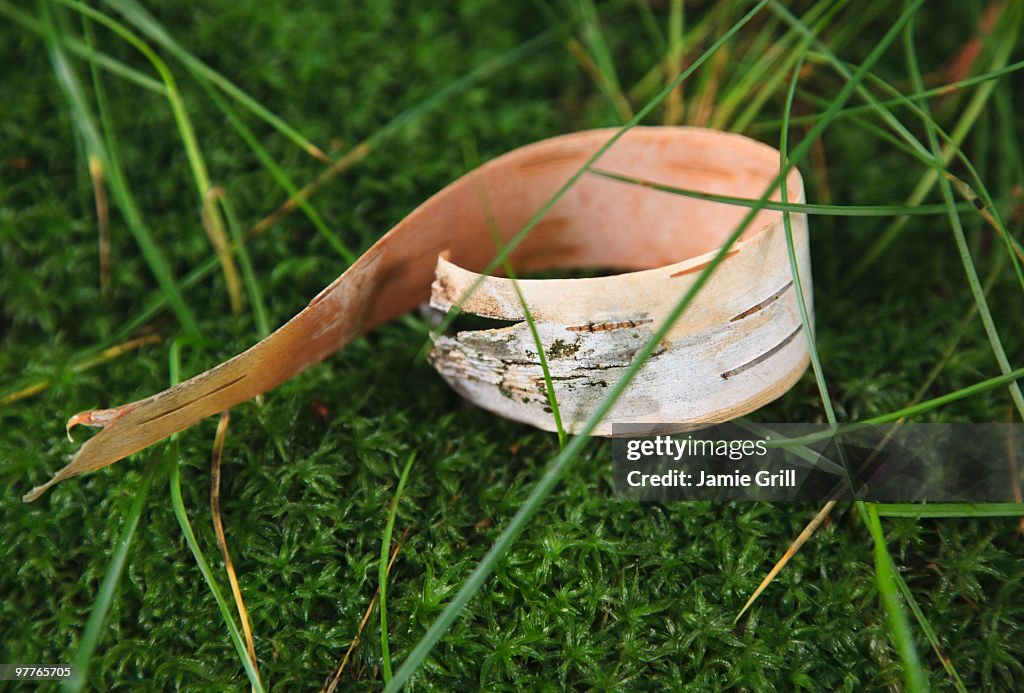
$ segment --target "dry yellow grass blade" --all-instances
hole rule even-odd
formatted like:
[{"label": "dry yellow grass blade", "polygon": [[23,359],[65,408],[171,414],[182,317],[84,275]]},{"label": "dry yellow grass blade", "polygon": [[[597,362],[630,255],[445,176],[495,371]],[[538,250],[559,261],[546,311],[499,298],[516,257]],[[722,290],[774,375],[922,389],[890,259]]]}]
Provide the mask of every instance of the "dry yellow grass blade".
[{"label": "dry yellow grass blade", "polygon": [[[111,360],[130,351],[152,344],[159,343],[163,338],[159,335],[154,334],[131,339],[120,344],[109,347],[96,355],[80,362],[72,367],[72,372],[79,373]],[[43,391],[51,385],[53,381],[45,379],[10,393],[0,398],[0,407],[9,405]]]},{"label": "dry yellow grass blade", "polygon": [[[325,686],[321,688],[320,693],[334,693],[353,652],[360,642],[362,633],[371,615],[380,593],[378,586],[361,620],[356,633],[345,653],[340,663]],[[407,527],[393,549],[386,570],[386,574],[390,575],[391,568],[410,531]]]},{"label": "dry yellow grass blade", "polygon": [[201,217],[203,227],[215,251],[222,268],[233,313],[238,314],[242,309],[242,286],[240,276],[232,254],[223,218],[217,206],[217,197],[223,194],[222,190],[216,187],[210,187],[205,190],[203,198]]},{"label": "dry yellow grass blade", "polygon": [[765,577],[734,619],[735,624],[754,603],[773,580],[813,534],[830,513],[838,501],[831,500],[826,503],[806,526],[788,548],[782,557],[773,567]]},{"label": "dry yellow grass blade", "polygon": [[109,220],[109,206],[106,191],[105,174],[102,162],[98,157],[89,156],[88,168],[93,189],[97,216],[99,269],[99,282],[102,295],[106,296],[110,293],[111,275]]},{"label": "dry yellow grass blade", "polygon": [[258,680],[259,680],[259,671],[249,615],[241,591],[228,547],[222,521],[220,505],[220,485],[223,450],[230,421],[230,413],[226,411],[221,414],[215,436],[211,456],[211,514],[218,546],[221,551],[236,607],[241,623],[245,639],[247,652]]}]

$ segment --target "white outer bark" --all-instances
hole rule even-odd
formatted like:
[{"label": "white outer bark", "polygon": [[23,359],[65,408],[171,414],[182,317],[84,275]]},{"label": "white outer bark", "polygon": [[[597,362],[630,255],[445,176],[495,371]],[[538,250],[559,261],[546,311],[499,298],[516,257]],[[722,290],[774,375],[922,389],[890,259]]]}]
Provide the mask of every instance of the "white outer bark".
[{"label": "white outer bark", "polygon": [[[626,389],[594,434],[612,435],[612,423],[702,424],[726,421],[750,412],[786,393],[808,366],[807,340],[803,335],[781,215],[751,238],[737,242]],[[519,288],[533,316],[545,353],[565,428],[573,432],[581,426],[692,284],[716,250],[660,268],[598,278],[557,280],[518,280]],[[465,398],[490,411],[547,430],[556,430],[534,338],[525,321],[509,327],[439,337],[431,353],[431,362],[448,383]],[[475,291],[462,302],[463,311],[495,319],[526,320],[510,279],[479,276],[439,256],[430,305],[446,312],[478,281]],[[791,225],[801,279],[809,312],[812,304],[806,215],[792,214]],[[793,202],[804,201],[802,186],[790,192]]]}]

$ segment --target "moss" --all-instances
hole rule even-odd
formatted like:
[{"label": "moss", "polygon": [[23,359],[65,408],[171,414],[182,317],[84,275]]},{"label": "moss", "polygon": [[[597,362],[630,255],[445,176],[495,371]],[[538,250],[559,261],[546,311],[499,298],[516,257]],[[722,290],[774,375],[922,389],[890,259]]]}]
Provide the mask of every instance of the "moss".
[{"label": "moss", "polygon": [[574,341],[570,343],[560,339],[555,339],[545,353],[549,358],[554,359],[569,358],[573,356],[578,352],[580,345],[578,341]]}]

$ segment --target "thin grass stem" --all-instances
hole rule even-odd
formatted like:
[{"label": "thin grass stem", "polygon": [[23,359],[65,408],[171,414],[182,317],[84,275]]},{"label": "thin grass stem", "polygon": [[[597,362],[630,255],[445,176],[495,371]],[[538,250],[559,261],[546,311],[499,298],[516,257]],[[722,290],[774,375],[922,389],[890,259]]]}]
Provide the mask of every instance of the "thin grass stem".
[{"label": "thin grass stem", "polygon": [[382,661],[382,673],[385,684],[389,683],[392,677],[392,671],[387,620],[387,585],[388,571],[390,567],[389,558],[391,551],[391,542],[399,504],[415,458],[415,453],[411,453],[408,457],[400,476],[381,541],[381,551],[378,569],[379,601]]}]

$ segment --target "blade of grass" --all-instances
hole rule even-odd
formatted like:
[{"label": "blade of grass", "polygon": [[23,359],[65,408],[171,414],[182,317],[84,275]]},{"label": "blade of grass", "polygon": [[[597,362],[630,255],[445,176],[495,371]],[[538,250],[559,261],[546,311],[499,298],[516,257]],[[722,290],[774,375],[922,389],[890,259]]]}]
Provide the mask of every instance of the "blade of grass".
[{"label": "blade of grass", "polygon": [[[961,160],[974,179],[980,191],[980,199],[968,185],[948,172],[944,160],[936,160],[929,150],[900,123],[891,112],[879,105],[878,100],[868,91],[858,86],[858,94],[867,101],[872,108],[910,147],[910,153],[931,169],[926,175],[941,175],[954,181],[963,195],[973,202],[976,198],[983,200],[978,212],[997,230],[1011,252],[1024,257],[1024,250],[1006,230],[988,193],[976,170],[960,149],[959,144],[937,126],[927,113],[901,95],[899,91],[887,85],[876,77],[868,75],[874,82],[879,83],[898,98],[903,99],[909,107],[923,119],[927,119],[938,134],[942,136],[948,147],[948,154]],[[844,79],[848,79],[849,68],[825,46],[818,42],[822,55]],[[801,27],[799,20],[775,2],[771,7],[791,25]],[[1017,258],[1012,258],[1020,282],[1024,288],[1024,272]],[[1019,3],[1007,8],[1019,16],[1022,7]],[[1009,30],[1016,36],[1018,28],[1015,22]],[[808,33],[809,29],[803,26],[800,31]],[[1000,60],[1003,65],[1007,61],[1004,55]]]},{"label": "blade of grass", "polygon": [[[787,52],[790,44],[796,44],[798,38],[796,28],[791,28],[762,54],[755,53],[756,61],[752,69],[746,72],[734,87],[725,95],[717,106],[710,126],[740,132],[744,132],[761,111],[769,98],[773,96],[804,52],[797,49]],[[846,4],[845,0],[830,5],[826,2],[817,2],[804,14],[802,21],[813,28],[816,33],[820,33]],[[731,115],[743,104],[744,109],[730,126]]]},{"label": "blade of grass", "polygon": [[[803,333],[806,340],[811,363],[821,399],[832,432],[837,428],[837,422],[821,365],[807,308],[794,245],[790,211],[782,212],[788,259]],[[837,503],[830,499],[792,543],[783,556],[766,575],[734,619],[734,624],[738,621],[816,530]],[[805,37],[797,48],[798,58],[792,70],[792,76],[785,101],[780,136],[780,168],[785,168],[788,160],[788,141],[789,121],[797,85],[804,62],[803,54],[811,39]],[[788,203],[787,183],[784,177],[780,182],[780,198],[783,203]]]},{"label": "blade of grass", "polygon": [[256,676],[259,677],[259,670],[250,620],[227,543],[221,515],[220,495],[221,466],[223,455],[223,450],[230,421],[230,412],[226,411],[221,414],[215,436],[211,456],[211,487],[210,494],[212,523],[214,528],[217,544],[225,564],[225,569],[245,638],[246,650]]},{"label": "blade of grass", "polygon": [[[879,527],[877,533],[872,532],[875,541],[876,577],[883,602],[889,616],[890,628],[890,637],[896,646],[901,661],[905,683],[909,690],[927,690],[927,679],[909,632],[906,616],[895,599],[887,593],[892,583],[890,575],[898,574]],[[789,211],[782,211],[789,259],[801,320],[807,340],[813,369],[832,432],[837,430],[838,426],[821,366],[805,301],[793,242],[790,215]],[[792,106],[803,60],[801,59],[794,73],[787,98],[780,138],[780,158],[783,166],[788,156],[788,135]],[[923,614],[907,588],[907,601],[913,604],[920,621],[925,623],[939,657],[955,680],[959,682],[959,678],[938,649],[938,645]],[[913,17],[917,10],[905,1],[904,12],[911,14],[911,19],[905,23],[904,36],[913,24]],[[780,200],[787,202],[786,182],[784,178],[780,185]],[[817,517],[823,519],[834,507],[827,503]],[[863,513],[866,504],[858,501],[857,506]],[[843,456],[843,448],[839,445],[838,452]],[[812,521],[811,532],[817,527]]]},{"label": "blade of grass", "polygon": [[[880,3],[854,3],[840,2],[830,8],[828,15],[822,18],[814,28],[819,34],[827,25],[834,30],[829,43],[834,52],[839,52],[846,43],[861,33],[864,29],[877,15],[884,5]],[[731,127],[734,131],[742,132],[753,126],[753,121],[763,108],[764,103],[780,86],[793,65],[793,59],[791,55],[785,63],[767,75],[767,80],[755,94],[753,99],[742,99],[749,103]],[[813,52],[805,54],[806,62],[805,70],[813,69]],[[811,26],[810,11],[800,20],[804,25]],[[777,130],[781,124],[781,119],[769,121],[773,124],[769,129],[773,131]],[[836,20],[832,21],[840,11],[851,9]],[[792,116],[791,125],[801,120]],[[739,90],[739,97],[744,97],[743,92]],[[800,31],[791,26],[794,31]]]},{"label": "blade of grass", "polygon": [[328,182],[373,152],[380,143],[411,122],[434,110],[454,96],[464,92],[480,81],[516,63],[554,41],[566,31],[569,26],[567,22],[548,27],[544,32],[487,62],[432,94],[428,97],[401,112],[367,138],[355,146],[287,200],[275,211],[248,231],[246,237],[251,238],[264,232],[285,215],[299,207],[302,201],[307,200]]},{"label": "blade of grass", "polygon": [[[90,159],[95,158],[106,172],[112,193],[151,271],[161,287],[165,298],[175,313],[182,327],[188,334],[197,337],[201,334],[197,322],[184,300],[167,263],[144,223],[122,172],[111,132],[106,128],[106,138],[102,137],[96,125],[77,76],[68,63],[60,46],[50,12],[48,0],[41,0],[39,6],[49,57],[59,85],[71,109],[73,123],[85,142]],[[100,116],[106,126],[105,110],[101,99],[100,104]]]},{"label": "blade of grass", "polygon": [[[848,84],[852,74],[851,69],[814,35],[810,27],[805,25],[782,4],[774,0],[771,4],[771,9],[788,24],[796,29],[801,34],[806,37],[811,37],[814,44],[843,80]],[[873,106],[876,113],[919,154],[922,161],[931,159],[928,151],[899,120],[889,112],[877,105],[877,99],[859,82],[854,91]],[[866,74],[861,81],[869,79],[872,75]]]},{"label": "blade of grass", "polygon": [[261,288],[256,276],[244,239],[244,235],[229,197],[224,192],[222,188],[217,187],[211,190],[211,194],[221,206],[231,235],[232,243],[229,247],[229,252],[237,251],[242,271],[242,276],[253,312],[259,338],[268,336],[271,330]]},{"label": "blade of grass", "polygon": [[230,608],[217,583],[207,560],[198,544],[187,515],[181,492],[180,467],[177,442],[173,440],[170,459],[170,491],[172,507],[196,563],[217,603],[235,649],[250,683],[254,690],[262,692],[264,688],[249,656],[246,646],[230,612]]},{"label": "blade of grass", "polygon": [[[650,40],[653,44],[655,48],[655,52],[659,54],[664,53],[666,49],[666,39],[657,24],[657,22],[651,9],[649,0],[634,0],[634,5],[636,6],[642,22]],[[678,71],[678,67],[673,73]]]},{"label": "blade of grass", "polygon": [[[756,214],[756,209],[748,213],[694,282],[652,337],[638,352],[629,367],[597,406],[580,431],[550,463],[512,519],[451,600],[410,653],[385,690],[391,692],[399,690],[411,677],[486,580],[544,500],[559,481],[568,464],[580,454],[594,428],[604,417],[658,344],[676,322]],[[793,165],[799,162],[810,148],[809,143],[820,134],[853,93],[855,87],[898,34],[923,0],[916,0],[910,11],[905,11],[873,49],[850,81],[838,93],[828,115],[815,125],[808,138],[795,149],[788,162]],[[757,14],[766,3],[762,1],[745,15],[702,55],[703,60]],[[605,147],[593,155],[557,194],[556,199],[618,138],[614,136]],[[667,86],[655,101],[650,102],[633,117],[637,122],[672,90],[674,83]],[[765,200],[789,171],[785,167],[764,193]],[[536,222],[532,219],[518,236],[523,237]],[[620,131],[620,136],[636,123],[631,122]],[[492,264],[506,259],[496,257]],[[699,57],[694,66],[703,61]]]},{"label": "blade of grass", "polygon": [[[914,597],[909,587],[896,567],[886,547],[886,552],[889,558],[891,568],[890,572],[907,605],[911,610],[919,626],[925,634],[935,654],[959,693],[967,693],[969,692],[954,666],[950,657],[945,654],[933,627]],[[874,506],[877,510],[880,506],[876,502]]]},{"label": "blade of grass", "polygon": [[[356,256],[351,250],[329,227],[307,198],[302,196],[293,182],[274,160],[266,149],[229,104],[208,83],[201,83],[210,99],[228,119],[234,129],[242,138],[274,179],[277,184],[289,194],[290,200],[294,200],[317,230],[348,264],[354,263]],[[233,229],[234,247],[243,253],[245,245],[241,231],[236,236]]]},{"label": "blade of grass", "polygon": [[[105,172],[99,159],[92,159],[89,163],[89,171],[94,195],[98,229],[99,284],[101,295],[105,297],[109,296],[111,289],[111,247],[109,223],[109,206],[106,193]],[[98,66],[94,50],[95,42],[91,24],[82,17],[83,32],[86,38],[86,44],[89,49],[88,61],[92,83],[95,84],[99,82]]]},{"label": "blade of grass", "polygon": [[[756,15],[768,0],[761,0],[753,8],[720,37],[698,58],[690,65],[671,83],[667,85],[591,156],[584,163],[552,196],[503,247],[481,271],[480,276],[467,290],[442,321],[436,332],[442,332],[447,329],[460,312],[463,301],[475,292],[483,278],[492,273],[499,266],[503,264],[553,206],[623,135],[636,125],[658,105],[676,87],[703,65],[711,56]],[[429,339],[421,349],[418,359],[422,360],[429,349]]]},{"label": "blade of grass", "polygon": [[[160,335],[149,335],[132,339],[126,342],[109,347],[95,354],[83,355],[71,360],[68,370],[75,374],[81,373],[103,364],[133,350],[163,341]],[[0,395],[0,407],[4,407],[39,393],[50,387],[53,383],[52,379],[46,378],[27,385],[15,385],[5,389]]]},{"label": "blade of grass", "polygon": [[111,7],[144,34],[171,53],[198,79],[211,82],[312,156],[327,163],[332,161],[324,152],[293,128],[222,75],[194,56],[171,36],[169,32],[146,10],[133,0],[103,0],[105,4]]},{"label": "blade of grass", "polygon": [[[594,168],[590,171],[596,175],[622,182],[647,187],[660,191],[701,200],[744,207],[752,207],[757,206],[761,209],[824,216],[857,217],[882,217],[896,215],[919,216],[948,214],[947,204],[935,204],[911,206],[903,205],[843,205],[783,202],[779,201],[766,201],[762,204],[758,200],[681,188],[631,176],[614,173],[603,169]],[[957,209],[967,211],[975,208],[970,202],[964,202],[957,205]]]},{"label": "blade of grass", "polygon": [[[506,275],[511,281],[536,347],[545,383],[546,395],[552,411],[558,437],[560,449],[565,447],[566,434],[545,350],[530,309],[522,292],[515,272],[510,260],[506,260],[503,265]],[[487,227],[497,252],[502,251],[503,241],[503,234],[498,226],[491,201],[486,189],[480,184],[475,191],[478,200],[484,212]],[[479,165],[475,149],[471,144],[467,142],[466,155],[468,167],[473,168]]]},{"label": "blade of grass", "polygon": [[[696,75],[697,83],[692,91],[693,95],[689,100],[685,121],[688,124],[703,127],[707,126],[716,100],[726,66],[733,60],[734,42],[726,42],[715,54],[708,67]],[[732,20],[739,8],[739,2],[724,2],[722,15],[715,22],[715,31],[720,26],[731,26]]]},{"label": "blade of grass", "polygon": [[[375,606],[380,593],[379,586],[371,599],[362,617],[355,636],[351,641],[341,661],[329,678],[329,682],[320,689],[320,693],[334,693],[340,681],[341,676],[350,660],[352,654],[360,642],[362,634]],[[387,567],[388,575],[410,531],[408,526],[403,532],[391,554]]]},{"label": "blade of grass", "polygon": [[[830,433],[834,434],[838,425],[821,364],[806,302],[794,245],[790,212],[784,209],[782,215],[787,248],[787,252],[802,329],[808,345],[808,351],[815,379],[829,426]],[[735,618],[734,623],[738,621],[827,517],[836,504],[835,499],[830,499],[798,536],[761,582]],[[794,68],[784,107],[780,137],[780,167],[785,167],[788,159],[788,142],[789,122],[797,86],[804,63],[803,53],[811,40],[808,36],[801,45],[801,54]],[[783,203],[788,203],[787,183],[784,178],[780,183],[780,198]],[[846,467],[844,451],[840,445],[837,450]]]},{"label": "blade of grass", "polygon": [[[446,86],[434,92],[425,99],[399,113],[366,140],[355,147],[346,155],[291,197],[272,215],[249,231],[241,242],[232,242],[230,249],[234,253],[239,245],[268,229],[274,221],[296,208],[331,179],[372,152],[375,147],[407,125],[435,110],[452,98],[467,91],[475,84],[515,64],[557,40],[567,29],[567,23],[553,25],[533,38],[492,59]],[[169,303],[162,292],[154,292],[143,301],[144,307],[131,318],[113,335],[108,343],[123,340],[150,320]],[[209,258],[191,270],[181,281],[181,286],[187,290],[209,276],[218,264],[216,258]],[[104,347],[102,343],[85,350],[86,354]],[[73,358],[82,358],[81,353]]]},{"label": "blade of grass", "polygon": [[[830,428],[834,432],[838,424],[817,349],[815,336],[806,302],[802,278],[800,274],[793,236],[791,215],[789,211],[783,209],[782,217],[788,257],[795,295],[803,333],[806,340],[812,368],[824,409]],[[787,168],[789,156],[789,121],[797,85],[804,62],[802,56],[796,63],[786,100],[783,115],[783,124],[780,131],[780,168]],[[788,203],[788,186],[785,176],[780,181],[779,188],[781,203]],[[813,37],[813,32],[800,43],[803,53]],[[806,142],[814,141],[808,136]],[[842,447],[838,449],[842,456]]]},{"label": "blade of grass", "polygon": [[510,262],[506,260],[505,269],[511,280],[521,306],[536,347],[544,379],[547,396],[554,420],[560,449],[564,448],[566,443],[566,434],[545,350],[534,319],[519,285],[515,274]]},{"label": "blade of grass", "polygon": [[91,661],[98,647],[110,608],[122,577],[127,558],[150,488],[160,466],[165,446],[160,444],[153,450],[139,485],[135,491],[131,507],[125,517],[122,529],[115,546],[96,597],[94,601],[74,659],[75,669],[75,676],[62,684],[64,691],[76,692],[83,690],[88,680],[88,674]]},{"label": "blade of grass", "polygon": [[870,503],[866,504],[869,520],[868,526],[874,540],[876,583],[889,620],[889,630],[903,663],[904,683],[906,690],[915,693],[929,690],[929,686],[915,648],[908,620],[900,604],[894,577],[893,563],[887,549],[876,506]]},{"label": "blade of grass", "polygon": [[[1024,59],[997,69],[992,69],[967,78],[920,91],[912,91],[898,98],[890,98],[879,101],[879,105],[888,109],[907,105],[905,101],[916,102],[946,96],[972,86],[1001,78],[1024,69]],[[869,104],[847,107],[836,120],[843,119],[872,112],[874,107]],[[781,123],[781,119],[767,119],[751,126],[755,131],[777,129]],[[800,124],[808,124],[818,121],[821,113],[791,117],[791,125]]]},{"label": "blade of grass", "polygon": [[828,500],[791,543],[782,556],[773,566],[755,589],[733,620],[735,625],[743,616],[755,603],[772,582],[817,530],[838,503],[834,500]]},{"label": "blade of grass", "polygon": [[623,92],[598,14],[592,0],[576,0],[577,11],[582,23],[583,42],[589,47],[589,54],[592,55],[598,70],[599,86],[617,113],[621,122],[628,121],[633,115],[632,110]]},{"label": "blade of grass", "polygon": [[[60,42],[70,53],[87,60],[91,60],[108,72],[145,89],[164,96],[166,91],[163,84],[142,72],[107,54],[95,50],[92,46],[64,33],[58,37]],[[43,37],[45,29],[42,23],[27,13],[13,6],[4,0],[0,0],[0,12],[25,29]]]},{"label": "blade of grass", "polygon": [[[924,164],[932,171],[949,179],[963,198],[967,200],[970,206],[957,205],[957,209],[973,209],[982,219],[992,227],[1004,242],[1010,255],[1020,284],[1024,289],[1024,246],[1007,230],[995,201],[989,193],[976,168],[950,136],[933,122],[937,134],[965,168],[977,187],[978,192],[964,181],[950,173],[946,167],[937,163],[930,153],[923,154],[914,147],[909,146],[906,142],[857,116],[853,116],[851,120],[866,131],[906,152]],[[891,93],[895,93],[902,104],[924,119],[931,118],[927,114],[905,97],[898,95],[899,91],[875,77],[871,78]],[[870,106],[882,113],[886,113],[875,100]],[[813,101],[817,97],[809,96]]]},{"label": "blade of grass", "polygon": [[1024,182],[1024,159],[1021,155],[1020,141],[1015,126],[1013,108],[1009,96],[1009,89],[1003,89],[995,92],[994,102],[998,116],[1000,140],[1007,145],[1007,151],[1010,155],[1011,163],[1003,168],[1005,184],[1003,189],[1011,189],[1013,181]]},{"label": "blade of grass", "polygon": [[[220,612],[243,668],[254,691],[261,693],[265,690],[244,643],[241,635],[205,556],[196,539],[185,508],[181,490],[179,445],[176,433],[170,440],[170,454],[168,458],[170,499],[173,511],[196,563],[218,605]],[[179,340],[172,342],[169,351],[170,379],[172,386],[182,381],[180,355],[182,345],[186,340]]]},{"label": "blade of grass", "polygon": [[383,679],[386,684],[390,682],[392,675],[387,619],[387,608],[386,604],[388,572],[390,568],[389,555],[391,551],[391,542],[399,503],[416,456],[414,452],[409,455],[400,476],[382,538],[381,545],[380,560],[378,570],[382,666]]},{"label": "blade of grass", "polygon": [[[937,162],[944,166],[949,163],[954,153],[954,147],[959,147],[962,143],[982,112],[996,84],[996,81],[985,81],[980,84],[950,135],[953,146],[943,148]],[[886,229],[878,239],[861,258],[851,271],[847,282],[853,282],[867,270],[901,234],[906,222],[898,218]],[[908,199],[908,204],[916,204],[926,197],[940,177],[937,171],[931,170],[926,173]],[[991,67],[997,69],[1007,65],[1015,42],[1016,31],[1012,31],[1009,39],[1000,43],[992,59]],[[1015,7],[1019,8],[1019,3],[1009,3],[1003,12],[1010,12]],[[1011,26],[1019,26],[1019,12],[1016,12],[1016,21],[1011,14]],[[923,85],[918,80],[916,91],[923,91]],[[927,102],[921,102],[921,108],[927,108]]]},{"label": "blade of grass", "polygon": [[[806,542],[835,507],[836,501],[828,501],[795,539],[761,582],[734,620],[736,623]],[[928,638],[940,662],[959,691],[966,693],[966,688],[949,657],[944,654],[937,636],[898,571],[894,571],[898,585],[920,626]],[[916,392],[911,403],[915,404],[920,401],[953,355],[969,324],[977,312],[977,303],[972,303],[953,331],[953,337]],[[1004,263],[996,261],[986,279],[984,288],[987,295],[994,284]],[[924,508],[927,514],[927,507],[920,504],[905,504],[906,508]],[[886,504],[878,504],[880,515],[885,515]],[[934,507],[947,507],[948,503],[943,505]],[[799,448],[793,452],[799,455]],[[1003,254],[996,259],[1004,259]],[[897,423],[904,420],[898,418]]]},{"label": "blade of grass", "polygon": [[[665,64],[665,75],[666,81],[670,81],[683,69],[681,64],[684,53],[683,35],[685,23],[683,0],[671,0],[669,5],[668,28],[669,41]],[[684,115],[683,92],[683,86],[680,84],[667,95],[664,119],[665,125],[677,125],[681,123]]]},{"label": "blade of grass", "polygon": [[[726,3],[718,3],[710,7],[708,11],[697,18],[693,26],[686,30],[681,40],[683,51],[677,69],[668,72],[664,59],[655,62],[643,77],[634,84],[628,91],[630,100],[646,103],[668,83],[676,77],[686,63],[686,58],[689,54],[685,48],[691,46],[695,49],[707,41],[714,26],[714,19],[724,11]],[[667,55],[667,49],[658,53]]]},{"label": "blade of grass", "polygon": [[[921,119],[929,121],[936,135],[944,143],[944,147],[951,149],[954,157],[966,168],[969,176],[978,188],[978,192],[964,181],[950,172],[947,163],[943,164],[932,159],[929,166],[953,185],[958,193],[973,205],[977,213],[1000,237],[1005,243],[1019,281],[1024,289],[1024,272],[1021,265],[1024,260],[1024,248],[1008,230],[1003,222],[997,207],[976,167],[954,140],[931,118],[926,105],[922,107],[911,103],[907,107]],[[894,88],[880,80],[876,80],[885,90],[898,93]]]},{"label": "blade of grass", "polygon": [[903,517],[919,519],[928,518],[965,518],[1000,517],[1017,517],[1024,513],[1024,503],[953,503],[921,504],[917,503],[903,504],[891,503],[889,504],[877,504],[877,513],[883,517]]},{"label": "blade of grass", "polygon": [[[840,425],[837,433],[851,433],[866,427],[895,422],[900,419],[927,413],[951,403],[956,402],[1024,378],[1024,366],[1004,375],[995,376],[943,395],[884,414],[859,421]],[[787,445],[808,445],[833,436],[831,432],[825,431],[801,436],[795,436],[787,440]]]},{"label": "blade of grass", "polygon": [[[920,118],[930,120],[937,136],[941,139],[944,145],[967,170],[969,176],[978,188],[977,194],[972,187],[949,171],[948,164],[938,164],[931,155],[921,156],[915,151],[911,153],[936,173],[945,177],[953,184],[960,195],[973,204],[978,215],[996,231],[1007,246],[1009,252],[1016,256],[1013,261],[1019,280],[1024,288],[1024,274],[1020,266],[1024,259],[1024,249],[1012,234],[1008,233],[990,194],[976,167],[964,153],[959,144],[934,121],[926,110],[911,102],[896,89],[879,78],[872,76],[872,80],[889,93],[896,94],[896,98]],[[873,127],[862,121],[854,119],[869,130]]]},{"label": "blade of grass", "polygon": [[[959,214],[955,208],[952,189],[948,177],[942,176],[938,181],[943,198],[949,209],[949,217],[957,249],[966,273],[969,287],[979,310],[979,315],[993,352],[1000,369],[1004,374],[1010,373],[1013,369],[1000,338],[975,266],[968,247]],[[914,88],[919,90],[923,88],[923,81],[918,64],[912,26],[908,26],[904,36],[904,44],[909,71]],[[945,153],[940,147],[933,121],[929,118],[923,119],[928,141],[937,163],[945,163]],[[1010,394],[1020,416],[1024,420],[1024,397],[1018,384],[1014,382],[1009,385]],[[928,112],[927,103],[920,106],[926,116]],[[1017,3],[1018,8],[1022,5]]]},{"label": "blade of grass", "polygon": [[203,226],[220,262],[233,312],[237,314],[242,310],[241,284],[228,243],[223,219],[217,206],[210,203],[212,186],[206,164],[191,121],[174,77],[164,61],[143,41],[126,27],[103,13],[76,0],[52,0],[75,11],[107,28],[135,48],[151,63],[165,85],[166,95],[181,139],[197,190],[202,211]]}]

